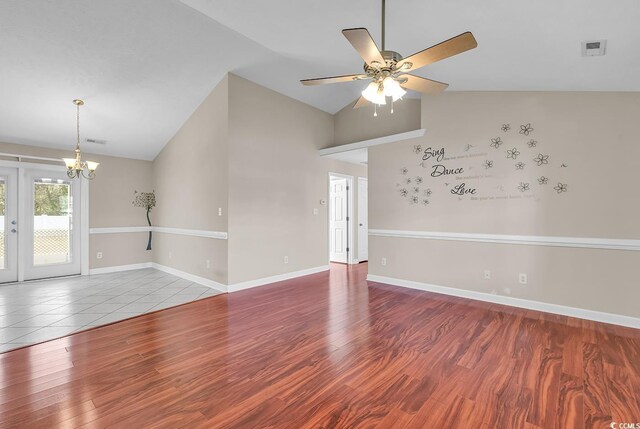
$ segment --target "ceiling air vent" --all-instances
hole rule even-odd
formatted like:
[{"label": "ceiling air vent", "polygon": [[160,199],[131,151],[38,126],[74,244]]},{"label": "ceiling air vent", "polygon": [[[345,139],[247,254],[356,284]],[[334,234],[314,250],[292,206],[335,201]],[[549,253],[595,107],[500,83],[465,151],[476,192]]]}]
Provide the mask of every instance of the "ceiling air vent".
[{"label": "ceiling air vent", "polygon": [[591,41],[586,41],[582,43],[582,56],[601,56],[605,55],[606,44],[606,40],[595,40]]},{"label": "ceiling air vent", "polygon": [[98,139],[87,138],[86,141],[87,143],[103,145],[107,143],[106,140],[102,140]]}]

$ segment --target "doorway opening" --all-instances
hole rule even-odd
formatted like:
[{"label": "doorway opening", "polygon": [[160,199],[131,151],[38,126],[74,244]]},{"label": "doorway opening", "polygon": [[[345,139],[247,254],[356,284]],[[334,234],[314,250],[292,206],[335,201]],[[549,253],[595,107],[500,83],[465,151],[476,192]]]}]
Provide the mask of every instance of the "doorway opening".
[{"label": "doorway opening", "polygon": [[81,248],[81,229],[82,212],[87,209],[82,206],[83,195],[86,185],[79,180],[68,179],[65,169],[55,166],[18,163],[3,160],[0,164],[0,283],[5,283],[81,274],[84,267]]},{"label": "doorway opening", "polygon": [[350,176],[338,173],[329,173],[329,202],[328,206],[329,214],[328,218],[329,242],[329,261],[346,264],[357,264],[368,260],[368,185],[367,178]]}]

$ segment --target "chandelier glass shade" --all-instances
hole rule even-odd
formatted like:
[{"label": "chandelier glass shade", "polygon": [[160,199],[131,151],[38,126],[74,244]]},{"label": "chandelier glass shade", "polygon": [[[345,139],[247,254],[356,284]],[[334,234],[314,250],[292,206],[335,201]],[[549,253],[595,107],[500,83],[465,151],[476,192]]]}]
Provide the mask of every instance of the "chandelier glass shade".
[{"label": "chandelier glass shade", "polygon": [[386,97],[391,97],[393,102],[394,102],[400,99],[406,94],[406,90],[401,87],[399,82],[395,80],[391,75],[382,80],[371,82],[362,92],[362,96],[367,100],[377,105],[386,105]]},{"label": "chandelier glass shade", "polygon": [[67,168],[67,175],[71,178],[78,178],[83,177],[90,180],[96,177],[95,171],[99,165],[99,162],[87,161],[83,161],[80,146],[80,129],[79,120],[80,116],[79,112],[80,108],[85,103],[81,100],[73,100],[73,102],[76,106],[77,110],[77,143],[75,151],[75,158],[62,158]]}]

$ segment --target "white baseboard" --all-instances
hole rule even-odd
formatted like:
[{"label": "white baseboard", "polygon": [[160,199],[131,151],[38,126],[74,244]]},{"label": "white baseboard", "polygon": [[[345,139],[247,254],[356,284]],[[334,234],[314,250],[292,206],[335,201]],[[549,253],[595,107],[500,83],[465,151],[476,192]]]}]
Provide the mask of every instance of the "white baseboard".
[{"label": "white baseboard", "polygon": [[263,278],[229,285],[227,290],[230,292],[234,292],[247,289],[277,282],[290,279],[304,276],[326,271],[330,269],[329,265],[325,265],[317,267],[283,274]]},{"label": "white baseboard", "polygon": [[90,269],[89,271],[89,275],[103,274],[133,270],[148,268],[152,267],[152,262],[145,262],[147,263],[142,263],[125,265],[106,267]]},{"label": "white baseboard", "polygon": [[482,301],[556,314],[589,320],[605,323],[618,325],[640,329],[640,319],[628,316],[614,314],[553,304],[530,300],[461,289],[435,285],[413,281],[368,274],[367,280],[370,281],[425,291]]},{"label": "white baseboard", "polygon": [[203,277],[192,274],[170,267],[162,265],[156,263],[152,263],[152,267],[158,270],[199,284],[222,292],[227,292],[228,290],[227,286],[223,284],[217,282]]}]

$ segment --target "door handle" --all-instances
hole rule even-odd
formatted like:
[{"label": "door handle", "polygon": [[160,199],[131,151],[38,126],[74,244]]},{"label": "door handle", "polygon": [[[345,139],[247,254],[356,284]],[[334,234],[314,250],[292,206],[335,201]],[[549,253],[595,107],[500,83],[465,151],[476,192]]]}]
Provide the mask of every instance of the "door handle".
[{"label": "door handle", "polygon": [[361,224],[360,222],[359,226],[363,226],[362,222]]},{"label": "door handle", "polygon": [[14,228],[12,229],[11,230],[12,233],[16,233],[18,231]]},{"label": "door handle", "polygon": [[15,220],[11,221],[12,226],[13,225],[16,225],[17,224],[16,220]]}]

